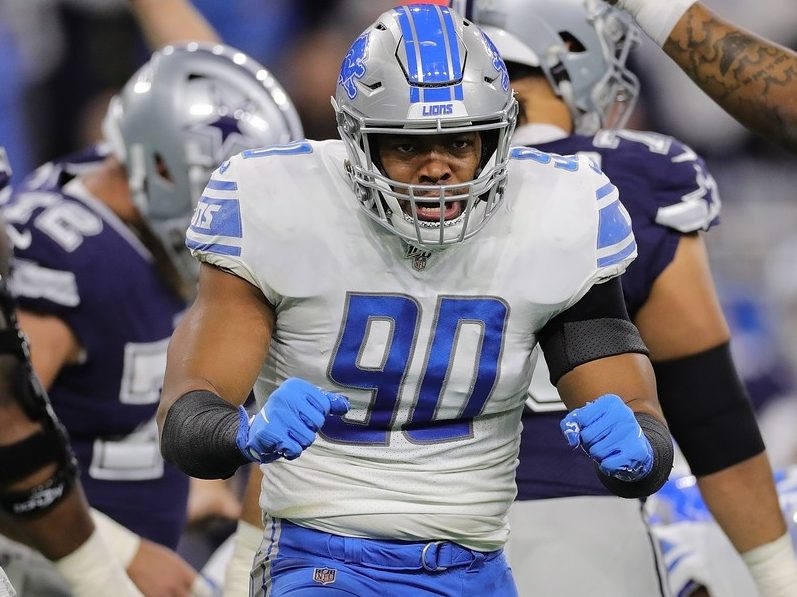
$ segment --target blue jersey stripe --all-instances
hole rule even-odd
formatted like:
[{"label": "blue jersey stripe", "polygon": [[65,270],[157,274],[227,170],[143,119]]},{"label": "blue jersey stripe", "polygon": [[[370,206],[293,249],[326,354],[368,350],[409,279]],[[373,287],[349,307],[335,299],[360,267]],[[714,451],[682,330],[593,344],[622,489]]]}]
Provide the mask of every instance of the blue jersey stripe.
[{"label": "blue jersey stripe", "polygon": [[309,154],[313,152],[311,144],[305,141],[298,141],[290,144],[269,146],[255,149],[244,150],[241,154],[244,159],[257,158],[273,155],[290,155]]},{"label": "blue jersey stripe", "polygon": [[626,211],[622,206],[619,200],[616,200],[599,210],[599,216],[598,249],[606,248],[621,242],[632,233],[632,229],[630,221]]},{"label": "blue jersey stripe", "polygon": [[611,255],[599,258],[598,257],[597,263],[598,267],[604,267],[618,263],[622,261],[634,253],[637,249],[637,245],[635,240],[631,240],[633,241],[623,249]]},{"label": "blue jersey stripe", "polygon": [[194,240],[188,237],[185,244],[189,249],[209,253],[231,256],[241,256],[241,248],[235,246],[218,243],[205,243]]},{"label": "blue jersey stripe", "polygon": [[613,192],[616,189],[615,185],[611,183],[607,183],[607,184],[603,186],[596,190],[596,198],[599,200]]},{"label": "blue jersey stripe", "polygon": [[207,183],[207,188],[212,190],[231,191],[235,191],[238,189],[236,181],[225,181],[212,179]]}]

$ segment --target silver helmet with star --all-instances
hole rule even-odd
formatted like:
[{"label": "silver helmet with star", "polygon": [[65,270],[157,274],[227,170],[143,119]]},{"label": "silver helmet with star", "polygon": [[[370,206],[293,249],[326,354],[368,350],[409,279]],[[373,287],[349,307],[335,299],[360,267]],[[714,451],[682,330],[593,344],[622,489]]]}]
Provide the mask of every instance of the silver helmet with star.
[{"label": "silver helmet with star", "polygon": [[193,42],[167,46],[154,53],[148,62],[138,70],[111,101],[103,125],[103,133],[113,152],[126,166],[132,198],[145,223],[158,238],[180,274],[189,279],[196,277],[197,264],[185,248],[184,237],[196,204],[213,170],[226,159],[246,149],[290,142],[303,137],[300,119],[288,95],[268,70],[249,56],[229,46]]}]

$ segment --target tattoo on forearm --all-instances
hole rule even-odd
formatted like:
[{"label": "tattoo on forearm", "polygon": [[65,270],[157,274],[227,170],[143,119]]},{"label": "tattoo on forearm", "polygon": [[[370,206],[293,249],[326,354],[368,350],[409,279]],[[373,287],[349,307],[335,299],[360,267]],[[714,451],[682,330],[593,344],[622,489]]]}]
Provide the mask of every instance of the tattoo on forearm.
[{"label": "tattoo on forearm", "polygon": [[686,13],[684,23],[665,45],[665,50],[704,91],[743,123],[775,140],[797,146],[797,79],[797,56],[793,52],[734,27],[705,11],[694,10]]}]

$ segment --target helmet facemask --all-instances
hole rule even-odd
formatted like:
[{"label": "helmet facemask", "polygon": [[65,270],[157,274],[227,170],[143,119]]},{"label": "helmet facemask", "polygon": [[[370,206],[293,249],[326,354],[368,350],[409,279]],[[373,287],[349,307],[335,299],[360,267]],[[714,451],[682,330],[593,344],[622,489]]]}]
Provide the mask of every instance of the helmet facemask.
[{"label": "helmet facemask", "polygon": [[[348,154],[347,169],[360,205],[369,217],[408,243],[425,251],[438,250],[466,240],[483,228],[500,203],[506,179],[510,138],[515,124],[517,105],[509,88],[506,68],[489,40],[474,26],[443,7],[429,5],[401,7],[386,13],[355,42],[344,60],[336,96],[333,100],[340,135]],[[379,142],[383,135],[452,135],[475,132],[480,135],[483,151],[473,180],[447,184],[414,184],[391,179],[382,167],[378,155]],[[445,48],[447,62],[430,64],[423,51],[413,52],[416,47],[436,47],[439,53]],[[432,220],[418,215],[425,206],[439,209],[439,219]],[[463,206],[459,215],[446,219],[456,202]],[[438,79],[430,82],[433,65]]]}]

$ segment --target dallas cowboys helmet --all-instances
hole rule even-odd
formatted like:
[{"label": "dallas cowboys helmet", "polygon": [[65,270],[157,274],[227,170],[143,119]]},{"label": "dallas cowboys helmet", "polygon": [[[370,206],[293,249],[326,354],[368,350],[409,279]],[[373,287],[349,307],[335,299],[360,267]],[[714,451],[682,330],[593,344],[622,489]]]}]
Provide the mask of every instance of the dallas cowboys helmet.
[{"label": "dallas cowboys helmet", "polygon": [[304,137],[299,118],[289,97],[268,70],[250,57],[228,46],[192,42],[162,48],[134,75],[111,101],[103,125],[103,132],[114,153],[126,165],[133,201],[147,224],[158,237],[182,276],[190,282],[195,278],[198,266],[185,247],[185,233],[198,200],[214,168],[231,156],[246,149],[292,141]]},{"label": "dallas cowboys helmet", "polygon": [[[333,102],[339,131],[348,153],[347,168],[361,206],[371,218],[413,246],[426,250],[440,249],[471,237],[483,227],[500,203],[507,172],[509,140],[516,124],[517,105],[510,88],[507,70],[495,47],[481,30],[449,8],[431,4],[399,6],[384,13],[352,45],[343,61]],[[475,179],[465,183],[432,186],[400,183],[387,177],[380,167],[376,150],[379,134],[432,135],[451,134],[480,131],[483,147],[482,158]],[[415,217],[419,206],[440,206],[440,221],[424,221]],[[446,205],[458,201],[465,207],[454,220],[445,220]],[[401,205],[410,206],[406,214]]]},{"label": "dallas cowboys helmet", "polygon": [[600,127],[622,127],[632,112],[639,94],[639,80],[626,66],[628,55],[639,39],[638,31],[627,14],[598,0],[460,0],[468,17],[480,26],[495,43],[505,61],[542,69],[555,92],[567,103],[574,118],[576,133],[592,134]]}]

